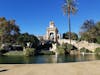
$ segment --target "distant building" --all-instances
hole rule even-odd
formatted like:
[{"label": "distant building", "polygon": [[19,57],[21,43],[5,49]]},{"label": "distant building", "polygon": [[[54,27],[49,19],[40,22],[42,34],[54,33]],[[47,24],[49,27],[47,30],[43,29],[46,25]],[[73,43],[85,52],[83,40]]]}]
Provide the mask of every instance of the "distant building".
[{"label": "distant building", "polygon": [[55,28],[55,24],[52,20],[49,24],[49,26],[46,31],[46,34],[43,36],[37,36],[39,40],[43,41],[44,40],[50,40],[56,42],[57,42],[58,39],[60,39],[60,34],[58,34],[58,30],[56,26]]},{"label": "distant building", "polygon": [[60,38],[60,34],[58,34],[58,30],[56,26],[55,28],[55,24],[52,20],[49,24],[49,27],[47,28],[46,35],[44,37],[45,41],[46,40],[56,41],[54,42],[58,41],[56,40]]}]

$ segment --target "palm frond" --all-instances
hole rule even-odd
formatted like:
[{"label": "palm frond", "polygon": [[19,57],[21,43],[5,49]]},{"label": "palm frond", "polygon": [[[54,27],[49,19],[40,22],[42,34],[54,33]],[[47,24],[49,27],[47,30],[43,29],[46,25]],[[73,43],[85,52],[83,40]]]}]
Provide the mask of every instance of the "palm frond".
[{"label": "palm frond", "polygon": [[65,0],[65,2],[63,6],[63,8],[64,14],[69,13],[73,13],[74,15],[76,11],[77,12],[76,4],[77,6],[76,1],[77,0]]},{"label": "palm frond", "polygon": [[71,8],[73,9],[71,9],[73,14],[75,14],[77,11],[78,10],[74,7]]},{"label": "palm frond", "polygon": [[64,16],[67,12],[67,4],[65,3],[62,8],[63,8]]}]

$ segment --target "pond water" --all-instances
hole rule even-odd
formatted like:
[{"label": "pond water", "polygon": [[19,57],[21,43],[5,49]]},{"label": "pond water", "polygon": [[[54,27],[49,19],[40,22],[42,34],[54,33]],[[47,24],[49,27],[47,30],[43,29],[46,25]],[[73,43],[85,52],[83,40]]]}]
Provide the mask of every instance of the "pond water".
[{"label": "pond water", "polygon": [[52,63],[65,63],[76,62],[91,61],[96,60],[100,60],[100,55],[90,54],[86,54],[84,55],[57,55],[59,56],[51,55],[47,55],[35,56],[31,57],[17,56],[0,56],[0,64],[37,64]]}]

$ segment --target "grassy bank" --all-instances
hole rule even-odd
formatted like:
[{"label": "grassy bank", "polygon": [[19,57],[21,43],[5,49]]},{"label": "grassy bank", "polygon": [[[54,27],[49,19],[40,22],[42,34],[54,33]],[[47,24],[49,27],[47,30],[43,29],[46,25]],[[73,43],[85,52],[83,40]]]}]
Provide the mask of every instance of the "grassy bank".
[{"label": "grassy bank", "polygon": [[[8,56],[28,56],[27,55],[28,54],[29,56],[29,51],[27,52],[26,50],[26,55],[25,54],[25,52],[21,51],[10,51],[2,55]],[[51,51],[47,51],[43,50],[36,55],[54,55],[55,53]],[[32,52],[30,53],[33,55],[34,55]]]},{"label": "grassy bank", "polygon": [[23,51],[11,51],[6,53],[3,55],[10,56],[24,56],[24,55]]}]

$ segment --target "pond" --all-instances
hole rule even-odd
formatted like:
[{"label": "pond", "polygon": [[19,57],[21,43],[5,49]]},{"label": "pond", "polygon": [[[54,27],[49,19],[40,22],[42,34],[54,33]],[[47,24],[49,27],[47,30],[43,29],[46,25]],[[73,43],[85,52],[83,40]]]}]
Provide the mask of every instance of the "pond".
[{"label": "pond", "polygon": [[0,64],[37,64],[52,63],[65,63],[76,62],[91,61],[96,60],[100,60],[100,55],[90,54],[87,54],[83,55],[57,55],[59,56],[51,55],[43,55],[30,57],[20,56],[0,56]]}]

